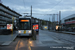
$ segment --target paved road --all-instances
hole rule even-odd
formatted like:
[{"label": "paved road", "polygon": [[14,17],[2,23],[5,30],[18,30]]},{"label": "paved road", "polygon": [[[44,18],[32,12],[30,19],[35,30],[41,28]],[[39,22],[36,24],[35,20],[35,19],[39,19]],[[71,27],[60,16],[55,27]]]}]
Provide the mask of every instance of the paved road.
[{"label": "paved road", "polygon": [[32,40],[30,37],[29,39],[25,37],[19,37],[8,46],[0,46],[0,50],[59,50],[57,49],[64,50],[65,49],[66,50],[71,49],[69,50],[74,50],[74,49],[73,45],[69,44],[65,44],[67,43],[61,41],[56,38],[52,37],[55,36],[55,33],[47,31],[48,30],[40,30],[39,35],[37,35],[37,40]]},{"label": "paved road", "polygon": [[65,42],[66,43],[73,44],[75,47],[75,35],[70,34],[66,34],[53,32],[48,32],[47,30],[48,35],[51,35],[52,37],[56,37],[55,38]]}]

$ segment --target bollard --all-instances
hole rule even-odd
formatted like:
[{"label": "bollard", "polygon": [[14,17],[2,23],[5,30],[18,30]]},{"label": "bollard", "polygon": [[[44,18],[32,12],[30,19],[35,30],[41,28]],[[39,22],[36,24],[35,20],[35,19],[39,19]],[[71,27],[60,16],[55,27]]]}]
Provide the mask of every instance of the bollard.
[{"label": "bollard", "polygon": [[35,40],[36,40],[36,31],[33,30],[33,32],[32,39]]},{"label": "bollard", "polygon": [[34,38],[36,41],[36,31],[34,31]]}]

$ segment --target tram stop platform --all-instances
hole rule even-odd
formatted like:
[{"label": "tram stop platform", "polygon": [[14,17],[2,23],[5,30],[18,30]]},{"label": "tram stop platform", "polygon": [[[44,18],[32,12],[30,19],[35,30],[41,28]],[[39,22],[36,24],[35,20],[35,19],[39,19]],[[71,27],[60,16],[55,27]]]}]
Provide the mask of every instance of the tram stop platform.
[{"label": "tram stop platform", "polygon": [[17,31],[16,31],[14,32],[12,33],[14,34],[6,35],[0,35],[0,45],[8,45],[16,38],[18,34],[17,35]]}]

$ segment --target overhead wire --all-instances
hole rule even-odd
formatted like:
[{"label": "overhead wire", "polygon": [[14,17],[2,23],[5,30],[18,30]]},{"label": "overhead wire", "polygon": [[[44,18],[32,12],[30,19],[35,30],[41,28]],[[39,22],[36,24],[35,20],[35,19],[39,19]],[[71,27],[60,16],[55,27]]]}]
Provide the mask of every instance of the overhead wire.
[{"label": "overhead wire", "polygon": [[55,6],[59,5],[60,2],[61,4],[62,0],[61,0],[53,7],[51,8],[57,7]]},{"label": "overhead wire", "polygon": [[[33,13],[31,14],[42,15],[53,15],[51,14],[45,14],[37,13]],[[52,8],[56,7],[58,4],[62,2],[62,0],[61,0],[53,7]],[[24,7],[25,9],[25,1],[23,0]],[[28,14],[29,14],[29,13],[28,12]]]},{"label": "overhead wire", "polygon": [[25,9],[25,1],[23,0],[24,7]]},{"label": "overhead wire", "polygon": [[[51,14],[44,14],[36,13],[32,13],[34,14],[45,15],[53,15]],[[60,0],[53,8],[57,6],[58,4],[62,2],[62,0]],[[57,14],[56,13],[56,15],[57,15]]]},{"label": "overhead wire", "polygon": [[[25,1],[23,0],[24,9],[25,7],[26,9],[25,5]],[[29,14],[27,13],[21,13],[24,14]],[[26,11],[25,8],[24,11]]]}]

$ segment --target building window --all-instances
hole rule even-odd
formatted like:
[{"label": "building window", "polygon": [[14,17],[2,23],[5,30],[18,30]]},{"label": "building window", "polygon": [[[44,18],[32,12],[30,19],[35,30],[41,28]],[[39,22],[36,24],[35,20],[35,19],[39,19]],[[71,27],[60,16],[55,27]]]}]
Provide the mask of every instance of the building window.
[{"label": "building window", "polygon": [[68,19],[64,20],[66,21],[64,22],[71,21],[75,20],[75,17]]}]

